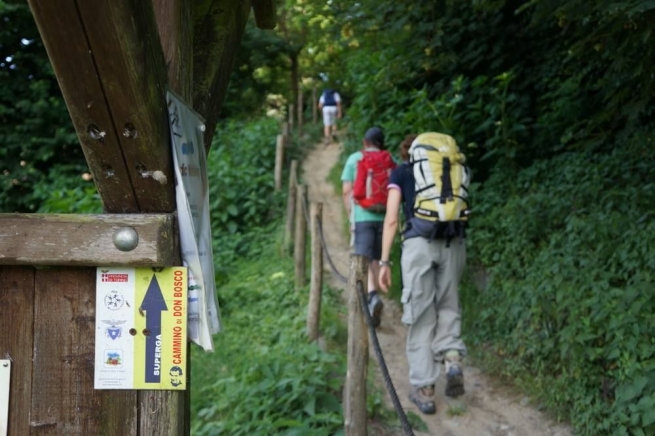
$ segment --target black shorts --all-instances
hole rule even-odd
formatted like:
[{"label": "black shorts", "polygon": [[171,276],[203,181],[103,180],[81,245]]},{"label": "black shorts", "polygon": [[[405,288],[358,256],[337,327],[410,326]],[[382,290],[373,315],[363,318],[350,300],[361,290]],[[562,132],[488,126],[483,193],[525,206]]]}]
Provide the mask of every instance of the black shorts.
[{"label": "black shorts", "polygon": [[381,260],[382,242],[383,221],[368,221],[364,222],[355,222],[354,241],[354,254],[361,255],[373,260]]}]

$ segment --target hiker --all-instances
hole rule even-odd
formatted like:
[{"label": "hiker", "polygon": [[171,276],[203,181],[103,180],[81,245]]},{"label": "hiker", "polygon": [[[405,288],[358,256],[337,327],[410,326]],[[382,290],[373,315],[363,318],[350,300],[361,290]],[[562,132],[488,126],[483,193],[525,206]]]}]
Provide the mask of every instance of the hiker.
[{"label": "hiker", "polygon": [[390,172],[396,166],[390,154],[385,148],[383,130],[378,127],[371,127],[366,132],[362,140],[363,148],[348,157],[341,176],[343,201],[350,221],[353,239],[353,252],[358,255],[365,256],[368,260],[368,305],[374,327],[379,327],[383,304],[378,294],[378,275],[382,241],[382,227],[384,219],[384,209],[386,208],[387,188]]},{"label": "hiker", "polygon": [[379,278],[380,289],[387,293],[391,285],[390,252],[398,227],[398,218],[401,205],[406,221],[402,234],[401,266],[403,285],[401,301],[403,305],[402,322],[408,326],[406,348],[411,388],[409,399],[425,414],[435,414],[434,386],[440,374],[441,363],[445,363],[446,383],[445,396],[456,397],[464,394],[462,359],[466,353],[466,348],[460,336],[461,324],[461,309],[459,304],[458,287],[466,260],[465,231],[468,208],[467,196],[468,170],[453,138],[439,133],[430,132],[417,136],[407,150],[407,143],[401,149],[405,162],[391,174],[384,226]]},{"label": "hiker", "polygon": [[322,112],[323,116],[324,132],[324,141],[327,145],[332,139],[336,141],[336,119],[342,119],[342,110],[341,97],[337,91],[330,89],[325,89],[319,99],[318,107]]}]

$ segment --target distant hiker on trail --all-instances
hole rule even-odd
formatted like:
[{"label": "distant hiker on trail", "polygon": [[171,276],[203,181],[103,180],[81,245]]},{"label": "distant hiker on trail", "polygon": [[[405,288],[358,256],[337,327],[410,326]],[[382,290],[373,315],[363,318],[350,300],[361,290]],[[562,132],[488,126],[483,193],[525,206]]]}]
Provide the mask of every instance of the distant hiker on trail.
[{"label": "distant hiker on trail", "polygon": [[368,280],[369,310],[375,327],[379,326],[383,304],[377,293],[378,287],[378,274],[382,243],[382,228],[387,199],[387,187],[389,180],[389,176],[395,165],[390,153],[385,150],[383,131],[378,127],[371,127],[365,134],[363,140],[363,149],[350,155],[346,162],[341,176],[344,206],[350,218],[351,228],[354,223],[354,253],[365,257],[369,259]]},{"label": "distant hiker on trail", "polygon": [[445,396],[456,397],[464,394],[464,380],[461,360],[466,355],[466,348],[460,336],[461,326],[461,309],[459,304],[458,287],[466,260],[465,231],[469,211],[467,196],[469,176],[464,157],[451,136],[431,132],[416,136],[403,159],[408,161],[391,173],[384,226],[379,276],[380,289],[387,293],[391,284],[390,253],[398,227],[398,217],[401,203],[407,224],[402,232],[401,268],[403,280],[402,298],[403,310],[402,322],[408,326],[406,351],[409,367],[409,380],[412,388],[408,398],[425,414],[435,414],[434,386],[440,374],[441,362],[445,363],[446,381]]},{"label": "distant hiker on trail", "polygon": [[324,129],[324,141],[327,145],[333,138],[336,142],[336,119],[342,117],[342,109],[341,98],[338,92],[331,89],[325,89],[319,99],[318,107],[322,110]]}]

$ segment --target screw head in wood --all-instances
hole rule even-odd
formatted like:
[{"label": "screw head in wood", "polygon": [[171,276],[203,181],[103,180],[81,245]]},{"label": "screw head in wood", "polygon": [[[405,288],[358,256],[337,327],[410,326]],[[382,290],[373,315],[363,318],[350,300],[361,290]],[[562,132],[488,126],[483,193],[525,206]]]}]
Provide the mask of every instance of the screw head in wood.
[{"label": "screw head in wood", "polygon": [[121,251],[130,251],[137,247],[139,238],[137,232],[133,228],[129,227],[124,227],[117,230],[116,231],[113,236],[113,241],[116,248]]}]

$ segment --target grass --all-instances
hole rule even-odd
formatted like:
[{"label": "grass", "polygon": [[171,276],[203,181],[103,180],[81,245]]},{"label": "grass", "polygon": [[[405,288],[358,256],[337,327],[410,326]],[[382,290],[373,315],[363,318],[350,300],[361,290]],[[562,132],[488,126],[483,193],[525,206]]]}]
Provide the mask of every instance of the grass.
[{"label": "grass", "polygon": [[193,355],[191,373],[193,389],[191,393],[192,433],[197,436],[220,434],[241,435],[304,434],[329,435],[340,434],[342,427],[342,415],[340,393],[345,374],[343,350],[344,330],[338,311],[340,296],[330,288],[324,289],[320,332],[329,344],[338,344],[323,351],[315,344],[308,343],[305,334],[308,289],[295,290],[293,280],[293,261],[288,257],[278,257],[274,234],[262,240],[261,257],[242,260],[233,266],[232,274],[218,291],[225,331],[215,336],[215,353],[202,353],[197,348]]}]

